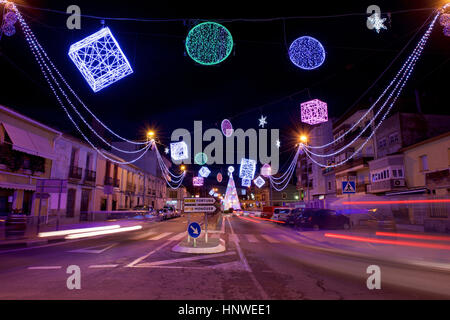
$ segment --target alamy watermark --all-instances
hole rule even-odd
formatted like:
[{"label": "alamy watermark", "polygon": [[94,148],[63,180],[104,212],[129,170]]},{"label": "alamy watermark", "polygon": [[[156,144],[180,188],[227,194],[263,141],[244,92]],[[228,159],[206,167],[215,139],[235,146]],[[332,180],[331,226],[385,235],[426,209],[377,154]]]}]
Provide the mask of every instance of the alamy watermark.
[{"label": "alamy watermark", "polygon": [[[233,130],[233,134],[226,138],[220,129],[215,128],[211,128],[203,132],[202,121],[194,121],[194,125],[193,136],[189,130],[182,128],[177,129],[172,132],[171,139],[172,142],[178,142],[183,141],[187,144],[189,157],[183,160],[179,160],[171,159],[176,164],[191,164],[196,154],[203,152],[207,158],[206,164],[227,164],[229,165],[240,164],[242,158],[246,158],[258,161],[263,164],[267,163],[271,165],[271,174],[277,174],[279,167],[279,149],[276,144],[279,139],[279,129],[256,129],[252,128],[245,130],[239,128]],[[204,147],[204,142],[209,143]]]}]

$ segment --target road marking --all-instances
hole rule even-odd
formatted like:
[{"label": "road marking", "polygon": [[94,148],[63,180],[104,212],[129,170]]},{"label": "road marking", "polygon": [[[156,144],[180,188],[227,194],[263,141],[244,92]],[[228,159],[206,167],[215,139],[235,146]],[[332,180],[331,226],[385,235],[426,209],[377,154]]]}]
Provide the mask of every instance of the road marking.
[{"label": "road marking", "polygon": [[262,237],[266,240],[271,243],[279,243],[280,241],[268,235],[264,234],[260,234],[261,238]]},{"label": "road marking", "polygon": [[60,269],[63,267],[59,266],[36,266],[34,267],[28,267],[29,270],[49,270]]},{"label": "road marking", "polygon": [[[270,298],[269,297],[263,288],[254,275],[252,270],[248,263],[247,259],[246,259],[240,246],[239,245],[239,241],[234,240],[234,242],[244,268],[249,274],[255,286],[264,300],[268,300]],[[231,234],[235,234],[230,221],[228,217],[227,216],[227,220],[230,228]]]},{"label": "road marking", "polygon": [[216,254],[211,254],[198,256],[183,258],[165,260],[157,261],[146,263],[139,264],[139,267],[155,266],[162,265],[172,264],[181,262],[192,261],[208,259],[220,257],[225,256],[234,255],[237,253],[233,251],[231,252],[222,253]]},{"label": "road marking", "polygon": [[247,234],[245,235],[248,241],[252,243],[258,243],[259,241],[254,235],[250,234]]},{"label": "road marking", "polygon": [[165,232],[163,233],[162,233],[154,237],[152,237],[146,240],[158,240],[163,238],[169,235],[173,234],[173,232]]},{"label": "road marking", "polygon": [[166,241],[168,242],[165,242],[161,245],[159,246],[155,249],[151,251],[147,254],[134,260],[134,261],[127,265],[126,267],[136,267],[134,266],[143,260],[147,258],[158,251],[171,244],[173,243],[170,241]]},{"label": "road marking", "polygon": [[289,243],[291,243],[296,244],[297,242],[296,240],[286,235],[279,235],[279,237],[283,239]]},{"label": "road marking", "polygon": [[104,247],[102,246],[104,245],[89,247],[81,249],[71,250],[66,252],[81,253],[86,253],[99,254],[117,245],[117,243],[114,243],[102,249],[98,250],[92,250],[92,248]]},{"label": "road marking", "polygon": [[222,232],[222,234],[225,233],[225,217],[222,217],[221,234]]},{"label": "road marking", "polygon": [[90,268],[114,268],[118,266],[118,264],[107,264],[105,265],[92,265],[88,267]]},{"label": "road marking", "polygon": [[182,233],[176,235],[168,239],[170,241],[176,241],[180,240],[187,235],[186,232],[182,232]]}]

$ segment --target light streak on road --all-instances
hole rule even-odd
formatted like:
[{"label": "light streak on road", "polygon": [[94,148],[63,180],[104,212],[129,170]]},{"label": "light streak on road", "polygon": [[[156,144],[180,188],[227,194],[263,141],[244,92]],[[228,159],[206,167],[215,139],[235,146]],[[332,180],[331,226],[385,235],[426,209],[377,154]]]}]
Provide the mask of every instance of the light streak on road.
[{"label": "light streak on road", "polygon": [[272,219],[257,217],[253,217],[253,219],[257,219],[269,221],[278,223],[282,223],[283,224],[287,222],[281,221],[280,221]]},{"label": "light streak on road", "polygon": [[403,246],[419,247],[424,248],[439,249],[450,250],[450,245],[438,244],[432,243],[412,242],[406,241],[390,240],[370,238],[357,236],[352,236],[339,234],[335,234],[325,233],[325,237],[341,239],[348,240],[363,242],[383,244],[387,244]]},{"label": "light streak on road", "polygon": [[68,239],[76,239],[80,238],[91,237],[99,235],[113,234],[118,233],[132,231],[142,229],[142,226],[138,226],[126,227],[117,229],[109,230],[97,231],[84,233],[72,234],[66,236],[65,238]]},{"label": "light streak on road", "polygon": [[431,199],[427,200],[400,200],[378,201],[343,201],[342,204],[347,205],[370,205],[391,204],[412,204],[433,203],[450,203],[450,199]]},{"label": "light streak on road", "polygon": [[379,236],[395,237],[404,238],[416,239],[429,240],[435,240],[450,241],[450,237],[442,236],[421,235],[411,234],[392,233],[388,232],[376,232],[376,235]]},{"label": "light streak on road", "polygon": [[250,221],[256,223],[262,223],[259,221],[257,221],[249,218],[243,217],[238,216],[238,218]]},{"label": "light streak on road", "polygon": [[92,232],[97,231],[107,230],[116,229],[120,228],[120,225],[112,225],[110,226],[94,227],[90,228],[86,228],[72,229],[56,231],[47,232],[43,232],[38,234],[38,237],[48,237],[66,235],[80,233]]}]

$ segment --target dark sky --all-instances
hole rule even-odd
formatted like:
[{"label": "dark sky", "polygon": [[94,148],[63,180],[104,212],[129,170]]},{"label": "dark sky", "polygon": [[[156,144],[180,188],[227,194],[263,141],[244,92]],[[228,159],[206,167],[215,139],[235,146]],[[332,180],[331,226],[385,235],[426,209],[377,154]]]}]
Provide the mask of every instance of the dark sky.
[{"label": "dark sky", "polygon": [[[105,20],[134,68],[133,74],[97,93],[93,92],[66,54],[71,44],[99,30],[101,26],[99,19],[83,18],[81,30],[67,30],[66,25],[67,15],[21,7],[27,21],[54,62],[82,98],[98,116],[123,136],[140,138],[146,127],[156,128],[162,141],[168,143],[172,131],[177,128],[192,129],[194,120],[203,120],[203,128],[218,127],[223,118],[230,118],[235,126],[245,129],[258,126],[257,120],[262,114],[267,116],[270,128],[281,128],[282,151],[291,148],[295,142],[295,132],[301,129],[299,103],[314,97],[328,102],[330,116],[338,117],[348,110],[389,64],[431,13],[431,10],[391,14],[387,30],[382,30],[380,34],[366,28],[366,7],[375,3],[381,7],[383,18],[391,11],[436,7],[441,1],[273,1],[269,3],[261,1],[184,1],[180,3],[172,1],[49,1],[29,0],[21,2],[30,6],[65,11],[69,4],[79,4],[82,14],[109,17],[176,18],[186,18],[186,22],[138,22]],[[26,44],[22,32],[18,31],[16,35],[10,38],[3,36],[0,42],[0,68],[1,72],[0,103],[56,127],[68,129],[71,125],[51,94]],[[448,113],[448,85],[450,39],[443,35],[441,26],[437,25],[421,59],[404,93],[403,111],[415,112],[413,88],[420,92],[424,109],[430,113]],[[222,22],[232,33],[235,43],[235,53],[218,66],[212,67],[199,66],[184,54],[184,41],[189,29],[189,19],[210,19],[261,18],[347,14],[361,14],[342,17],[313,19],[289,19],[284,21],[262,22]],[[302,35],[310,35],[321,41],[327,53],[325,63],[318,69],[307,72],[296,67],[288,60],[286,48],[293,40]],[[405,59],[403,54],[375,87],[360,102],[366,106],[370,96],[376,97]]]}]

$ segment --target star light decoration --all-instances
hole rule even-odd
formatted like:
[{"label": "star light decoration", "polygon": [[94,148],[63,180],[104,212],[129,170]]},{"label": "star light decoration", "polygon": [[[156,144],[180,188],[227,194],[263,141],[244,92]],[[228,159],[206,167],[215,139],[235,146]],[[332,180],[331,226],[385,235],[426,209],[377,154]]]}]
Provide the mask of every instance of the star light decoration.
[{"label": "star light decoration", "polygon": [[266,117],[261,115],[261,117],[262,118],[258,119],[259,123],[259,126],[263,128],[265,127],[263,126],[267,124],[266,118],[268,117]]},{"label": "star light decoration", "polygon": [[301,121],[308,124],[312,125],[320,123],[327,122],[328,120],[327,103],[324,102],[318,99],[314,99],[306,102],[301,103]]},{"label": "star light decoration", "polygon": [[374,13],[374,14],[367,18],[369,23],[376,32],[379,33],[381,29],[386,29],[387,31],[387,27],[384,24],[386,18],[381,19],[380,15],[378,13]]},{"label": "star light decoration", "polygon": [[240,169],[239,173],[239,177],[243,179],[247,179],[252,180],[254,177],[256,169],[256,160],[242,158],[241,161]]},{"label": "star light decoration", "polygon": [[193,27],[189,32],[186,39],[185,44],[187,54],[196,62],[202,65],[213,65],[218,64],[225,60],[230,54],[233,48],[233,39],[231,33],[223,25],[213,22],[203,22]]},{"label": "star light decoration", "polygon": [[312,37],[308,36],[302,36],[293,41],[290,46],[288,51],[289,57],[292,63],[298,67],[305,70],[310,70],[315,69],[321,66],[325,59],[325,52],[324,48],[320,42],[316,39]]},{"label": "star light decoration", "polygon": [[211,171],[205,166],[204,166],[200,168],[199,173],[200,176],[206,178],[210,175]]},{"label": "star light decoration", "polygon": [[70,46],[69,52],[69,56],[95,93],[125,77],[134,72],[133,71],[127,59],[116,40],[113,36],[109,28],[105,27],[97,32]]},{"label": "star light decoration", "polygon": [[169,148],[166,147],[164,150],[165,154],[168,154],[169,152]]},{"label": "star light decoration", "polygon": [[265,180],[260,176],[258,176],[254,181],[253,179],[254,184],[259,188],[260,188],[265,184]]},{"label": "star light decoration", "polygon": [[276,142],[276,147],[279,148],[280,148],[281,143],[279,139],[277,139]]},{"label": "star light decoration", "polygon": [[186,143],[187,142],[181,141],[179,142],[171,143],[170,146],[171,158],[176,161],[181,160],[187,159],[188,157],[188,147]]}]

